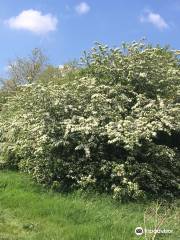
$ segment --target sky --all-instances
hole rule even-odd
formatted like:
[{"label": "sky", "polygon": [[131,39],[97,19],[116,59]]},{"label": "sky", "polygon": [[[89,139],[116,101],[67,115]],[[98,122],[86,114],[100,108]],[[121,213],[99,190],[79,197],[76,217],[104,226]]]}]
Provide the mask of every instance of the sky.
[{"label": "sky", "polygon": [[84,50],[90,50],[93,46],[94,42],[98,41],[111,46],[120,46],[122,42],[127,42],[138,41],[145,37],[147,41],[153,44],[169,45],[174,49],[180,49],[180,0],[87,0],[83,1],[79,0],[0,0],[0,76],[5,76],[8,68],[8,62],[14,60],[18,57],[24,57],[29,55],[34,47],[41,48],[48,57],[50,62],[54,65],[61,65],[69,61],[80,58]]}]

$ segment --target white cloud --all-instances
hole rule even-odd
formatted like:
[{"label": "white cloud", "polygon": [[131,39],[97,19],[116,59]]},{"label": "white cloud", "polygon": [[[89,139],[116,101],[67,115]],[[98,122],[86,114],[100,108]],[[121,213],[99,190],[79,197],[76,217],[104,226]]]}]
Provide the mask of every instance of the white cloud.
[{"label": "white cloud", "polygon": [[140,17],[140,20],[142,23],[147,22],[152,24],[156,27],[161,30],[166,29],[169,27],[168,24],[163,18],[160,14],[156,13],[155,13],[148,11],[146,14]]},{"label": "white cloud", "polygon": [[20,30],[27,30],[32,32],[36,34],[45,34],[51,31],[55,31],[57,26],[58,21],[56,17],[55,17],[50,14],[43,15],[42,12],[36,10],[30,9],[29,10],[25,10],[21,12],[18,16],[13,17],[5,21],[5,22],[10,28]]},{"label": "white cloud", "polygon": [[85,2],[81,2],[80,4],[75,7],[76,12],[80,15],[88,13],[90,10],[90,6]]}]

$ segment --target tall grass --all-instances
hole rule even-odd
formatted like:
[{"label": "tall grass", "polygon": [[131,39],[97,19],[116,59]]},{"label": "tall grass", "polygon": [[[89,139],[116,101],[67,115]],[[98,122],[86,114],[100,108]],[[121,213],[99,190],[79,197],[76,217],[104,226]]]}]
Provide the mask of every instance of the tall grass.
[{"label": "tall grass", "polygon": [[[143,226],[144,211],[152,203],[140,203],[120,204],[113,201],[108,196],[96,196],[82,195],[78,192],[65,195],[47,190],[36,184],[26,175],[14,172],[10,172],[0,171],[0,239],[3,240],[126,240],[145,239],[144,235],[139,237],[133,232],[137,226]],[[157,239],[161,239],[178,240],[178,229],[177,214],[176,217],[171,219],[169,227],[173,229],[173,233],[170,235],[157,236]]]}]

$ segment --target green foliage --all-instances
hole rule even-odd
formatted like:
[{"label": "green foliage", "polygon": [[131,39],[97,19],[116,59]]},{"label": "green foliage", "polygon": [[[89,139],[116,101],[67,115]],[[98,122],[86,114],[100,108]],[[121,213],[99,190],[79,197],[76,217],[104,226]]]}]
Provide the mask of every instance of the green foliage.
[{"label": "green foliage", "polygon": [[15,91],[18,86],[35,82],[39,77],[46,67],[47,63],[47,58],[44,54],[41,49],[37,48],[35,48],[34,50],[33,48],[31,55],[26,58],[19,57],[17,58],[13,61],[9,62],[8,67],[9,79],[2,81],[3,83],[3,88],[7,91]]},{"label": "green foliage", "polygon": [[39,182],[49,185],[53,188],[65,191],[78,188],[83,189],[95,189],[101,192],[113,193],[113,197],[122,201],[143,198],[147,195],[169,197],[177,196],[179,192],[179,182],[178,175],[180,169],[179,160],[180,156],[179,149],[175,146],[168,146],[164,143],[158,144],[156,140],[160,132],[166,134],[170,139],[172,132],[180,132],[180,105],[178,101],[179,95],[179,79],[180,75],[179,60],[169,49],[147,46],[140,42],[126,45],[119,49],[111,49],[98,43],[91,53],[85,55],[85,65],[83,69],[71,71],[59,77],[45,82],[41,81],[23,86],[18,88],[16,95],[11,97],[3,106],[0,118],[0,154],[5,166],[16,167],[31,174]]}]

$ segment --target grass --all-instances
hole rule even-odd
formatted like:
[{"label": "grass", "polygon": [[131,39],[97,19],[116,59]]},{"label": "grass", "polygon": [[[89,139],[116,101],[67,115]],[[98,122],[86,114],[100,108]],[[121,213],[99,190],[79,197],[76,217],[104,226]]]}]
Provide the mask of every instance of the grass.
[{"label": "grass", "polygon": [[[138,226],[143,226],[143,218],[144,212],[147,207],[152,206],[152,203],[140,204],[141,203],[120,204],[113,201],[108,197],[100,196],[90,197],[76,193],[65,195],[46,190],[36,184],[26,175],[14,172],[4,171],[0,171],[0,240],[128,240],[145,239],[144,235],[142,236],[135,236],[134,229]],[[172,216],[164,228],[173,229],[173,234],[168,234],[158,235],[156,239],[177,240],[180,235],[178,231],[178,212],[176,208],[176,211],[172,211]],[[152,239],[152,236],[148,235],[147,240]]]}]

